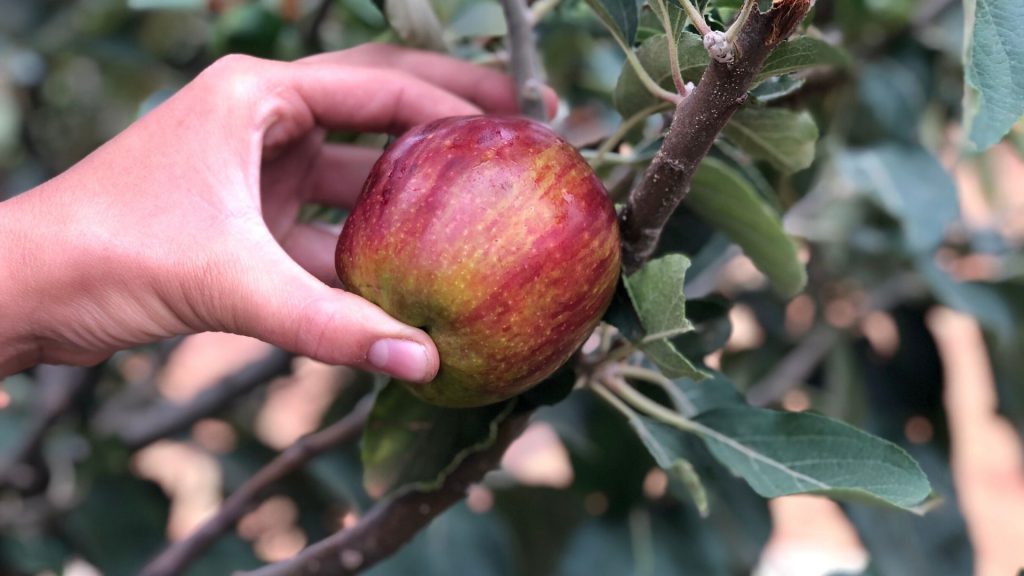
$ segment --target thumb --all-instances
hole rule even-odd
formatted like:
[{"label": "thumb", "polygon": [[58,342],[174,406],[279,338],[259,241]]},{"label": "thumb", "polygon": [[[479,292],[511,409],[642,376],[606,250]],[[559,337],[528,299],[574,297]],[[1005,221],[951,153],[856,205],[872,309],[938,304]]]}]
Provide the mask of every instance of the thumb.
[{"label": "thumb", "polygon": [[285,349],[329,364],[348,365],[385,373],[409,382],[427,382],[437,374],[439,363],[438,352],[427,334],[397,321],[375,305],[354,294],[327,286],[309,274],[288,257],[282,250],[271,259],[277,261],[276,267],[264,262],[260,270],[247,274],[240,293],[227,300],[238,303],[239,308],[227,316],[235,320],[233,328],[239,333],[257,338]]}]

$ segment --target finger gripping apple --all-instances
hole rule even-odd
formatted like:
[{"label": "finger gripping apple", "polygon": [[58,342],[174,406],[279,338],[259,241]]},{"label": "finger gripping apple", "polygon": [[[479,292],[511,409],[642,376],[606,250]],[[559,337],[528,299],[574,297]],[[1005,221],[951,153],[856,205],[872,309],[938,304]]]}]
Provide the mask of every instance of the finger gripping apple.
[{"label": "finger gripping apple", "polygon": [[440,354],[440,372],[430,384],[409,384],[411,391],[430,403],[453,407],[479,406],[507,399],[537,384],[563,364],[593,329],[611,301],[620,269],[619,234],[614,209],[600,181],[577,151],[544,125],[524,118],[475,116],[444,119],[415,128],[396,141],[376,163],[340,236],[336,254],[337,272],[347,289],[373,302],[399,320],[429,332]]}]

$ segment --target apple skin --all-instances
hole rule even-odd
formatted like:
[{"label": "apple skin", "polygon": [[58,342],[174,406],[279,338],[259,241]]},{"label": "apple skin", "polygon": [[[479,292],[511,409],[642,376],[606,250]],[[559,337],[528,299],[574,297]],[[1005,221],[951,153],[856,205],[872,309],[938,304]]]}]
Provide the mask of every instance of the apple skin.
[{"label": "apple skin", "polygon": [[440,356],[440,372],[430,384],[407,384],[412,392],[427,402],[448,407],[482,406],[507,399],[537,384],[566,362],[592,331],[610,303],[620,271],[620,244],[616,213],[601,182],[577,151],[544,125],[525,118],[476,116],[443,119],[414,128],[393,143],[375,164],[342,231],[336,251],[336,268],[345,288],[369,300],[399,320],[425,330],[435,342]]}]

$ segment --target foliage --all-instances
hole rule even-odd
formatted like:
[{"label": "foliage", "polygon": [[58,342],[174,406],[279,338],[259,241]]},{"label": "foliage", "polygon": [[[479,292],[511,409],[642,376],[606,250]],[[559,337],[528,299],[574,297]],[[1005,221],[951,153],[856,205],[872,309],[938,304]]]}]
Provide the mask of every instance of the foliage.
[{"label": "foliage", "polygon": [[[466,458],[491,446],[502,421],[542,405],[533,419],[552,424],[569,452],[575,477],[564,491],[528,486],[500,474],[485,483],[493,505],[486,514],[464,504],[453,508],[369,574],[543,574],[749,574],[771,527],[763,498],[807,492],[839,499],[872,556],[872,571],[882,574],[969,573],[972,551],[951,478],[941,359],[924,319],[939,304],[974,315],[983,327],[1004,413],[1024,430],[1020,325],[1024,325],[1024,238],[964,221],[947,157],[987,174],[994,146],[1023,148],[1024,9],[1018,0],[968,0],[958,3],[848,1],[819,3],[796,35],[768,57],[749,94],[694,175],[691,191],[664,231],[656,258],[625,279],[596,337],[601,342],[542,387],[506,404],[466,412],[424,406],[400,387],[351,386],[328,412],[325,424],[342,416],[361,393],[378,394],[361,447],[328,452],[274,490],[299,506],[296,522],[312,542],[337,528],[337,515],[403,492],[434,489]],[[494,0],[332,0],[323,5],[291,1],[96,0],[72,2],[0,0],[0,193],[12,196],[64,170],[176,90],[222,53],[237,51],[285,59],[381,40],[443,51],[488,65],[503,61],[506,24]],[[126,360],[140,357],[157,366],[164,352],[155,347],[122,353],[45,438],[33,481],[0,494],[0,573],[57,572],[78,557],[113,575],[135,573],[165,543],[169,498],[138,472],[117,434],[117,407],[148,410],[160,404],[151,379],[130,375]],[[666,2],[667,31],[651,5],[629,0],[535,2],[537,47],[547,76],[568,109],[555,126],[580,147],[617,201],[626,197],[660,147],[671,109],[646,82],[674,91],[672,50],[684,82],[698,82],[711,59],[678,2]],[[255,431],[254,414],[267,398],[258,392],[217,417],[237,435],[236,448],[217,458],[229,490],[275,457]],[[4,380],[8,405],[0,411],[0,454],[11,454],[32,420],[42,377],[35,371]],[[208,551],[187,574],[222,574],[258,564],[251,543],[231,534]],[[763,340],[746,350],[727,346],[735,307],[751,311]],[[895,326],[896,350],[876,350],[863,327],[868,313],[880,314]],[[726,29],[742,3],[714,0],[700,3],[713,30]],[[985,277],[963,277],[964,263],[981,256],[997,264]],[[909,418],[925,418],[934,434],[924,441],[904,433]],[[809,399],[811,411],[785,412],[782,400],[795,392]],[[667,476],[664,493],[644,492],[645,478],[660,468]],[[727,272],[746,261],[757,271],[738,283]],[[844,321],[829,311],[850,310]]]}]

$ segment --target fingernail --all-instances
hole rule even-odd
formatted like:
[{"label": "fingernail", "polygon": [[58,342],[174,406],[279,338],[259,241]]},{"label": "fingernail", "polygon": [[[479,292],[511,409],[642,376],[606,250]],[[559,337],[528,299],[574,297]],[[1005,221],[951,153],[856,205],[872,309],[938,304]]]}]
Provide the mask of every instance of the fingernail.
[{"label": "fingernail", "polygon": [[370,347],[367,357],[368,361],[377,369],[400,379],[415,382],[424,382],[428,376],[428,358],[426,348],[422,345],[413,341],[394,339],[384,339],[376,342]]}]

